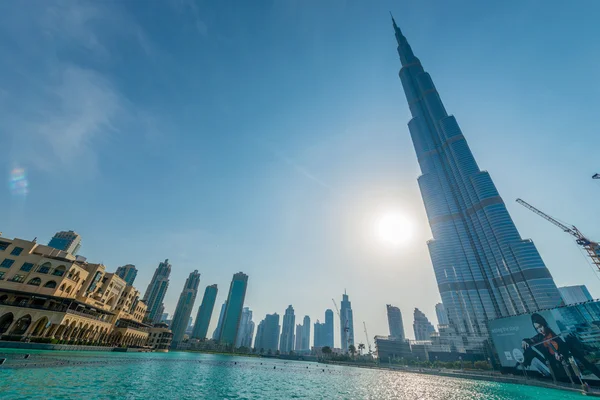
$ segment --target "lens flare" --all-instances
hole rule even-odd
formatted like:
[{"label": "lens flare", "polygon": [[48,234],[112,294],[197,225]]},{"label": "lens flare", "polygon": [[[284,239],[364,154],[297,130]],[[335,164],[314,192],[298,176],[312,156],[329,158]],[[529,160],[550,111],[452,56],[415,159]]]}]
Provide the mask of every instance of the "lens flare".
[{"label": "lens flare", "polygon": [[29,188],[29,184],[26,175],[25,168],[14,168],[10,173],[9,186],[10,190],[13,195],[19,195],[23,196],[28,194]]}]

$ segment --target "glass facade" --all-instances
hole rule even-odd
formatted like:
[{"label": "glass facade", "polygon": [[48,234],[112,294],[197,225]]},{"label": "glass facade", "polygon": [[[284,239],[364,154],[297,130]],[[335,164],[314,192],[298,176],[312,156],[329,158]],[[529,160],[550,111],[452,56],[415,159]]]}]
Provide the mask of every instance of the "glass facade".
[{"label": "glass facade", "polygon": [[206,287],[202,302],[198,310],[194,327],[192,334],[192,338],[200,339],[202,340],[206,338],[215,303],[218,291],[217,284]]},{"label": "glass facade", "polygon": [[219,342],[226,344],[235,344],[240,322],[245,296],[247,285],[248,276],[240,271],[239,273],[234,274],[230,287],[225,312],[223,319],[223,325],[220,334]]},{"label": "glass facade", "polygon": [[186,281],[183,289],[178,301],[170,328],[173,334],[171,346],[175,348],[182,341],[190,320],[190,316],[194,305],[200,280],[200,275],[196,269],[195,271],[191,273]]},{"label": "glass facade", "polygon": [[166,258],[166,260],[160,263],[154,274],[152,279],[144,295],[143,299],[147,305],[147,320],[154,323],[160,322],[160,318],[164,309],[163,301],[169,284],[169,278],[171,270],[171,265]]},{"label": "glass facade", "polygon": [[433,236],[428,245],[442,301],[452,327],[463,337],[489,337],[486,322],[490,319],[561,305],[561,298],[553,279],[532,241],[521,238],[488,172],[480,170],[454,116],[448,115],[430,76],[424,69],[397,25],[393,22],[402,67],[399,73],[412,117],[408,125],[422,174],[418,181]]}]

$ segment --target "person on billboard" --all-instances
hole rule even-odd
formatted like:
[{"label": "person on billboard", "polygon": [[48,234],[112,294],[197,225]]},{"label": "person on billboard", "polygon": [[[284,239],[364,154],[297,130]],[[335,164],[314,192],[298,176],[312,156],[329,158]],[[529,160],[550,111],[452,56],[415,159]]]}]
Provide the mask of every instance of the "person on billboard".
[{"label": "person on billboard", "polygon": [[567,360],[571,357],[585,367],[589,372],[594,374],[597,378],[600,378],[600,369],[594,364],[588,361],[584,356],[583,349],[583,345],[575,335],[569,335],[564,339],[553,331],[549,326],[545,318],[536,312],[530,316],[534,328],[538,333],[534,336],[530,338],[526,338],[522,340],[522,347],[524,351],[524,357],[523,366],[528,367],[535,358],[541,359],[542,355],[548,363],[556,376],[564,376],[565,372],[570,373]]}]

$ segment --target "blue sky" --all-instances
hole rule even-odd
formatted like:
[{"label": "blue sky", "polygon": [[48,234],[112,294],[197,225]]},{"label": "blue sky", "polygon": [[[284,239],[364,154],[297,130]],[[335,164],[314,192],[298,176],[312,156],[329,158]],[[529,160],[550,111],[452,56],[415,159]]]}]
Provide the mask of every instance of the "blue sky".
[{"label": "blue sky", "polygon": [[[0,169],[6,178],[15,166],[26,169],[30,186],[27,197],[11,194],[7,184],[0,192],[0,230],[6,236],[47,241],[56,230],[73,229],[83,236],[82,254],[113,269],[130,262],[140,269],[136,284],[143,292],[158,262],[169,257],[174,267],[165,307],[172,312],[186,277],[194,269],[201,271],[201,288],[216,282],[220,288],[218,303],[224,301],[232,274],[242,270],[250,275],[246,304],[253,309],[255,322],[292,304],[299,318],[308,313],[314,322],[346,288],[355,309],[356,341],[364,341],[361,324],[366,320],[370,335],[387,334],[386,302],[402,308],[406,334],[412,338],[412,309],[421,308],[435,324],[434,304],[440,300],[425,243],[430,234],[416,181],[419,171],[406,124],[410,116],[397,74],[400,66],[388,11],[392,11],[414,50],[432,76],[449,112],[456,116],[481,168],[489,170],[523,237],[533,238],[558,285],[586,283],[594,296],[600,296],[600,283],[569,236],[513,202],[519,196],[553,215],[574,224],[591,237],[600,239],[600,185],[590,177],[599,170],[597,117],[600,104],[598,2],[582,0],[573,5],[558,1],[455,2],[415,1],[313,1],[199,2],[176,0],[161,2],[3,2],[0,6],[0,144]],[[416,228],[411,242],[393,249],[373,238],[374,219],[391,210],[407,214]]]}]

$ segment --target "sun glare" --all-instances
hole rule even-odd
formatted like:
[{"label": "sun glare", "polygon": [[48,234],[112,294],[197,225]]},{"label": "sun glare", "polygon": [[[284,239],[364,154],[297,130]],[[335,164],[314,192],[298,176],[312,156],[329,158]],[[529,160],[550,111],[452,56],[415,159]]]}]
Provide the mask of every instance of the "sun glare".
[{"label": "sun glare", "polygon": [[385,243],[392,246],[398,246],[409,241],[412,236],[413,230],[412,224],[404,215],[397,213],[386,213],[379,218],[376,228],[379,239]]}]

